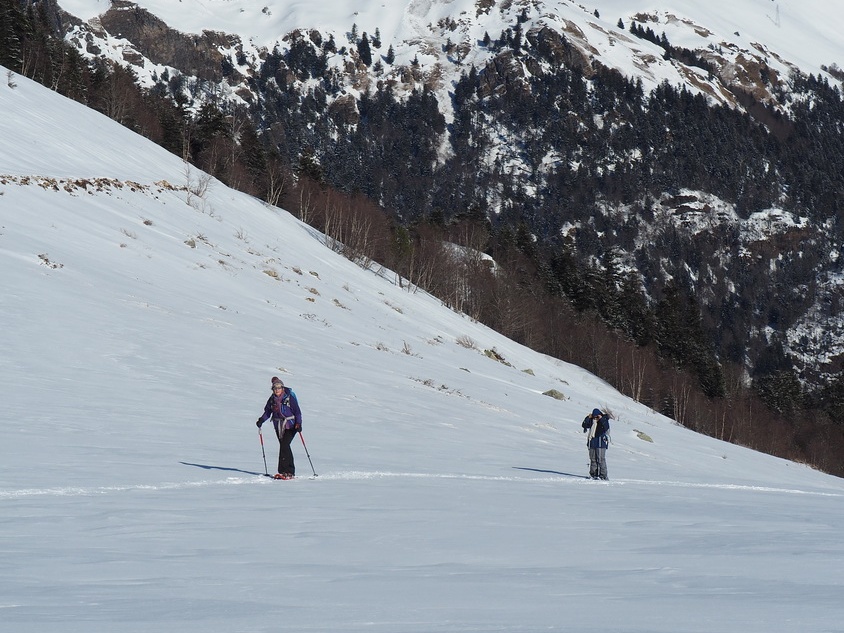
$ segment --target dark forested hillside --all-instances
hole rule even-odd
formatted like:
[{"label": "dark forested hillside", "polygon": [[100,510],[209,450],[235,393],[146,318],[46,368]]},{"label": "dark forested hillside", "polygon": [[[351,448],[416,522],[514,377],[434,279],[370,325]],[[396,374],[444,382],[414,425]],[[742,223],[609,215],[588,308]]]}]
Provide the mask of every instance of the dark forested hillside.
[{"label": "dark forested hillside", "polygon": [[[186,43],[144,12],[108,16],[123,31],[156,32],[168,38],[168,63],[182,71],[157,75],[154,87],[141,89],[130,67],[95,58],[86,61],[62,36],[73,20],[51,1],[0,0],[0,64],[112,117],[232,186],[286,207],[328,234],[351,259],[379,262],[458,309],[521,342],[595,372],[622,391],[694,429],[844,474],[844,399],[840,355],[821,360],[813,350],[818,328],[840,317],[842,306],[834,281],[841,273],[844,188],[844,109],[840,88],[821,78],[796,74],[788,82],[788,112],[756,102],[752,95],[735,91],[742,108],[711,103],[704,95],[665,83],[646,93],[640,81],[585,59],[564,35],[548,30],[523,30],[523,15],[498,37],[478,42],[493,54],[485,67],[465,67],[448,91],[448,103],[412,64],[403,70],[411,79],[418,73],[417,88],[401,93],[392,81],[374,80],[355,98],[326,60],[341,49],[331,36],[296,33],[265,55],[253,73],[213,53],[208,34],[200,45]],[[238,75],[248,87],[248,106],[211,97],[213,81]],[[631,36],[653,39],[667,54],[711,73],[706,61],[632,23]],[[355,74],[393,61],[361,36],[353,53]],[[137,49],[155,56],[154,40],[138,38]],[[758,420],[751,435],[740,422],[750,416]],[[494,273],[480,254],[490,255],[498,267]],[[459,253],[444,246],[447,241],[467,248]]]}]

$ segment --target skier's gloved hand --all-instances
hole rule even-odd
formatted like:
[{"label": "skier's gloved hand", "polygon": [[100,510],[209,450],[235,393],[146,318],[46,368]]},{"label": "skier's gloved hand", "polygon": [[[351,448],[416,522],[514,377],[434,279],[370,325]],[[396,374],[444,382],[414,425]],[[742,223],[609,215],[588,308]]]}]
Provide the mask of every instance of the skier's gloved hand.
[{"label": "skier's gloved hand", "polygon": [[298,423],[294,425],[294,430],[297,432],[301,432],[302,428],[302,424]]},{"label": "skier's gloved hand", "polygon": [[264,420],[258,419],[256,423],[256,425],[259,429],[262,427],[263,421]]}]

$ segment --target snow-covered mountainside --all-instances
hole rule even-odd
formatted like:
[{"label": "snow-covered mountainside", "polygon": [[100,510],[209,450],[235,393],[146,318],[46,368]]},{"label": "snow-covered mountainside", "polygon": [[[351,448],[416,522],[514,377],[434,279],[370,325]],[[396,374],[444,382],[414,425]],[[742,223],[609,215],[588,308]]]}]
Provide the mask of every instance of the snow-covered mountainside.
[{"label": "snow-covered mountainside", "polygon": [[[401,289],[387,270],[364,270],[324,246],[324,237],[286,212],[226,187],[107,118],[24,78],[0,83],[0,443],[0,619],[3,629],[18,632],[277,631],[405,633],[488,631],[616,631],[624,633],[742,631],[761,633],[836,630],[842,620],[842,479],[694,433],[620,394],[586,371],[533,352],[441,305],[430,296]],[[302,406],[309,459],[298,439],[294,445],[299,480],[278,483],[267,478],[256,424],[275,374],[294,389]],[[595,405],[613,411],[608,482],[589,481],[581,420]],[[273,471],[278,443],[265,424],[266,462]]]},{"label": "snow-covered mountainside", "polygon": [[[378,86],[390,85],[400,98],[423,88],[433,91],[446,124],[454,124],[453,97],[458,80],[475,68],[484,73],[478,92],[497,95],[540,72],[551,73],[564,61],[590,78],[602,67],[618,70],[623,77],[640,81],[645,95],[662,85],[681,87],[711,104],[751,112],[768,123],[810,97],[792,90],[794,75],[813,76],[837,89],[844,75],[840,34],[844,28],[844,8],[837,4],[811,0],[796,5],[771,0],[713,1],[680,0],[664,5],[637,0],[569,1],[415,0],[408,2],[291,2],[207,0],[149,1],[63,0],[58,4],[72,16],[66,37],[85,57],[109,59],[133,69],[140,84],[176,93],[189,113],[208,103],[260,112],[275,97],[262,94],[258,83],[280,84],[303,99],[317,90],[330,118],[350,127],[357,123],[357,101]],[[739,204],[707,191],[669,188],[655,201],[644,195],[625,204],[596,202],[594,210],[611,223],[653,204],[654,218],[636,218],[637,237],[630,245],[607,244],[623,251],[625,268],[640,269],[654,235],[674,226],[690,241],[723,242],[693,260],[709,260],[692,266],[668,256],[652,264],[649,274],[664,281],[686,272],[702,302],[708,299],[707,287],[760,287],[754,278],[739,284],[734,275],[749,261],[760,261],[750,277],[763,277],[765,266],[780,275],[762,297],[747,298],[725,289],[708,307],[721,328],[743,330],[752,341],[742,341],[742,348],[755,350],[743,361],[751,371],[766,345],[784,345],[800,377],[812,381],[836,376],[844,357],[844,328],[838,303],[842,245],[829,235],[838,209],[815,210],[823,219],[808,224],[805,209],[794,212],[782,208],[789,195],[789,182],[780,190],[765,179],[778,171],[767,164],[752,167],[738,163],[735,170],[760,171],[758,185],[772,200],[747,216]],[[537,147],[535,164],[526,164],[526,141],[546,136],[545,123],[520,134],[504,127],[497,131],[494,110],[485,125],[491,132],[478,168],[479,173],[531,173],[536,181],[514,183],[530,195],[549,189],[555,165],[564,161],[559,148]],[[311,70],[267,73],[263,66],[275,51],[296,52]],[[640,150],[608,155],[596,170],[615,174],[623,163],[641,160]],[[482,201],[493,215],[521,201],[506,199],[495,185],[484,192]],[[545,59],[520,60],[512,53],[514,38],[546,53]],[[455,157],[449,130],[436,146],[438,166]],[[786,286],[786,302],[802,311],[785,319],[776,308],[777,286]],[[729,325],[719,316],[747,302],[746,326]],[[555,234],[576,233],[586,222],[581,218],[553,227]],[[552,199],[538,207],[565,207],[566,200]],[[509,41],[506,50],[489,44],[490,40]],[[658,147],[665,139],[658,135],[645,143]],[[801,249],[813,252],[812,264],[806,264]],[[576,155],[567,157],[573,171],[580,161]],[[601,119],[597,126],[624,125]],[[709,176],[718,182],[718,167]]]},{"label": "snow-covered mountainside", "polygon": [[[642,0],[499,2],[492,0],[435,0],[385,3],[379,0],[320,2],[197,0],[141,0],[137,2],[98,0],[62,0],[59,6],[82,21],[68,36],[83,53],[131,63],[142,80],[152,84],[152,73],[184,72],[149,57],[158,51],[151,48],[148,54],[122,33],[103,29],[103,13],[120,25],[139,27],[147,11],[175,31],[193,36],[220,34],[228,43],[216,48],[235,69],[243,69],[244,75],[226,82],[236,97],[238,89],[249,91],[244,79],[267,52],[289,45],[291,32],[316,33],[326,41],[331,36],[343,50],[329,57],[328,66],[346,73],[350,91],[375,79],[393,80],[412,88],[406,68],[416,59],[424,77],[431,78],[445,93],[459,74],[472,65],[482,68],[494,55],[481,45],[485,35],[495,38],[521,18],[525,35],[548,29],[565,35],[586,60],[620,70],[624,76],[641,77],[647,91],[664,81],[708,94],[715,101],[736,104],[730,88],[740,87],[754,94],[760,102],[779,102],[772,92],[793,70],[840,79],[843,64],[839,33],[844,26],[844,9],[837,4],[811,0],[797,6],[771,0],[755,0],[702,2],[679,0],[666,9]],[[627,28],[633,21],[667,38],[673,45],[689,49],[717,68],[713,76],[675,59],[665,60],[663,48],[631,35]],[[352,44],[363,33],[379,38],[374,59],[393,48],[396,60],[365,80],[348,70],[360,71],[356,48]],[[767,85],[759,81],[759,67],[770,68]]]}]

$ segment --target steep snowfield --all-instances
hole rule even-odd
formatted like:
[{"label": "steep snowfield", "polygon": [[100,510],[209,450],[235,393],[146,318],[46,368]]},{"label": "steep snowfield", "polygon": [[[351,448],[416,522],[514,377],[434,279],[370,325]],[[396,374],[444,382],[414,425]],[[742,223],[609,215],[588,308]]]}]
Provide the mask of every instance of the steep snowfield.
[{"label": "steep snowfield", "polygon": [[[383,632],[478,631],[777,632],[837,630],[842,618],[844,484],[841,479],[692,433],[619,394],[584,370],[535,353],[445,308],[425,293],[400,290],[389,271],[364,271],[323,246],[322,236],[285,212],[222,186],[127,130],[20,77],[15,90],[0,83],[0,433],[0,621],[11,631],[374,631]],[[316,477],[298,439],[294,445],[300,480],[278,483],[265,478],[256,421],[274,374],[296,390],[304,413],[304,432]],[[589,482],[580,420],[596,405],[614,411],[608,483]],[[276,458],[277,442],[267,426],[263,433],[270,473]],[[505,365],[483,355],[493,348],[509,362]],[[565,394],[565,401],[542,395],[553,388]]]}]

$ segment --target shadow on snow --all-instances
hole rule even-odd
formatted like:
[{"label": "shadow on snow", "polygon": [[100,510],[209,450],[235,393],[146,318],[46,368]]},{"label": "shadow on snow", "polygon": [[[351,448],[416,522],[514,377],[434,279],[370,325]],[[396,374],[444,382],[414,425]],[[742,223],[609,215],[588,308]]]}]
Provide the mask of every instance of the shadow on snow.
[{"label": "shadow on snow", "polygon": [[513,469],[535,472],[539,473],[552,474],[569,477],[581,478],[586,479],[590,479],[589,476],[557,471],[523,467],[513,467]]},{"label": "shadow on snow", "polygon": [[249,471],[236,468],[214,466],[180,461],[181,464],[188,466],[200,468],[207,470],[216,470],[260,476],[270,476],[265,473],[253,471]]}]

